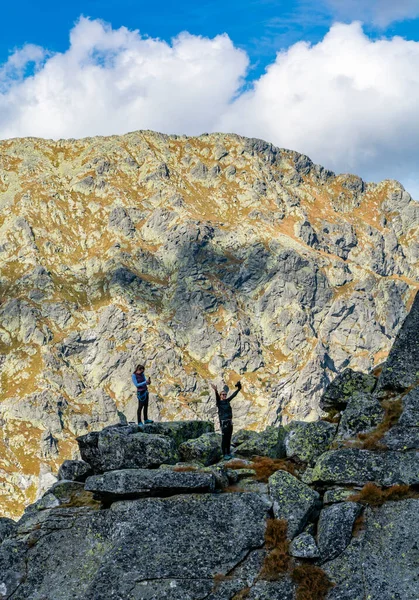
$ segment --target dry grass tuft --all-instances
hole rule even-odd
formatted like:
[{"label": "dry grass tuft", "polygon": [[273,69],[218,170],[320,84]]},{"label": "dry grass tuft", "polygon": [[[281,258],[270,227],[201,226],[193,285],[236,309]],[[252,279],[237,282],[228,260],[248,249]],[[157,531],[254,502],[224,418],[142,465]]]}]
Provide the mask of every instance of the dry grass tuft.
[{"label": "dry grass tuft", "polygon": [[286,520],[270,519],[267,522],[267,526],[265,534],[265,540],[267,548],[271,550],[269,554],[265,558],[260,574],[260,578],[264,580],[273,581],[277,580],[280,576],[288,571],[291,559],[288,553],[289,542],[287,538],[287,524]]},{"label": "dry grass tuft", "polygon": [[270,476],[279,470],[283,470],[294,475],[297,475],[297,469],[295,463],[284,459],[272,459],[268,457],[262,457],[256,456],[253,460],[251,467],[256,473],[255,477],[257,481],[263,482],[267,482]]},{"label": "dry grass tuft", "polygon": [[408,498],[419,498],[419,493],[407,485],[396,485],[383,489],[371,482],[369,482],[357,493],[352,495],[347,499],[350,501],[358,502],[372,506],[380,506],[389,501],[396,501]]},{"label": "dry grass tuft", "polygon": [[232,484],[223,489],[224,494],[225,493],[243,493],[247,491],[242,487],[240,485],[234,484]]},{"label": "dry grass tuft", "polygon": [[296,600],[324,600],[326,597],[328,592],[334,585],[328,578],[325,572],[319,567],[309,564],[302,564],[293,569],[291,576],[292,580],[297,584],[296,595]]},{"label": "dry grass tuft", "polygon": [[194,472],[198,470],[198,468],[193,466],[178,466],[173,468],[173,471],[178,472]]},{"label": "dry grass tuft", "polygon": [[232,600],[244,600],[249,597],[250,589],[251,588],[247,587],[245,588],[244,588],[238,592],[233,596]]},{"label": "dry grass tuft", "polygon": [[225,463],[224,466],[225,467],[229,469],[236,470],[242,469],[246,469],[250,468],[250,465],[246,462],[242,460],[238,459],[234,459],[230,461]]},{"label": "dry grass tuft", "polygon": [[355,520],[353,525],[352,532],[352,536],[354,537],[358,537],[365,527],[365,519],[364,512],[361,512]]},{"label": "dry grass tuft", "polygon": [[403,409],[402,400],[403,399],[399,398],[395,400],[388,399],[383,401],[382,403],[385,413],[382,421],[372,432],[358,434],[358,439],[362,441],[362,448],[370,450],[385,450],[386,446],[380,442],[385,433],[395,425],[397,424]]}]

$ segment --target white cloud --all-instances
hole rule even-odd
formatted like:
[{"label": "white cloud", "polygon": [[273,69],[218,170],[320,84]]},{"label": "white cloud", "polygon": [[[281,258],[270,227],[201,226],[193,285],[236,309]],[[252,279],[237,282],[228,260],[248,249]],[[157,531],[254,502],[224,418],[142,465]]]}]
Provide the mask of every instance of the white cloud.
[{"label": "white cloud", "polygon": [[[306,153],[315,161],[339,172],[353,171],[368,179],[399,178],[419,200],[419,43],[398,38],[373,41],[364,35],[360,23],[334,25],[322,41],[315,45],[299,43],[282,52],[250,89],[239,91],[248,67],[248,55],[235,47],[226,34],[211,39],[182,33],[169,44],[123,28],[115,30],[101,22],[81,19],[71,32],[69,49],[65,53],[49,54],[41,48],[29,45],[12,55],[0,71],[0,138],[29,135],[55,138],[122,133],[138,129],[152,129],[169,133],[199,134],[205,131],[229,131],[263,138],[276,144]],[[34,73],[26,77],[28,62]]]},{"label": "white cloud", "polygon": [[[240,86],[248,64],[247,54],[234,47],[228,36],[222,35],[210,39],[182,33],[169,44],[163,41],[143,37],[136,31],[130,31],[125,28],[114,30],[101,22],[82,18],[71,32],[68,52],[47,57],[42,67],[37,69],[34,76],[18,80],[9,77],[10,69],[0,71],[0,89],[6,90],[0,97],[0,137],[30,136],[55,137],[79,137],[91,135],[119,133],[141,128],[149,128],[168,132],[189,133],[211,129],[213,124]],[[28,47],[9,58],[9,63],[20,62]]]},{"label": "white cloud", "polygon": [[[230,106],[220,121],[220,128],[260,137],[273,141],[276,145],[288,147],[306,153],[317,162],[338,171],[353,171],[369,179],[395,178],[419,182],[418,169],[419,157],[419,43],[406,41],[397,37],[390,40],[373,41],[364,35],[360,23],[348,25],[336,24],[319,44],[312,46],[306,43],[299,43],[278,54],[276,61],[254,85],[254,89],[244,94]],[[419,183],[413,189],[419,200]]]},{"label": "white cloud", "polygon": [[380,27],[385,27],[391,23],[419,17],[419,5],[418,0],[326,0],[326,3],[332,7],[339,18],[372,22]]}]

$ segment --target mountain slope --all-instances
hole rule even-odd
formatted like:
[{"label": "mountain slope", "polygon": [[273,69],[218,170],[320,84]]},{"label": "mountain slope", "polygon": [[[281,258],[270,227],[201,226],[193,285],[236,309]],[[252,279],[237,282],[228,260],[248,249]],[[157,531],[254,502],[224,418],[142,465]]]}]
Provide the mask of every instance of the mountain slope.
[{"label": "mountain slope", "polygon": [[14,515],[51,481],[50,471],[75,451],[74,436],[119,420],[122,411],[129,420],[134,420],[136,404],[129,376],[137,362],[145,362],[152,380],[151,393],[154,417],[165,420],[214,416],[207,380],[225,380],[230,386],[240,377],[245,389],[234,405],[237,425],[257,429],[290,417],[312,420],[319,414],[318,399],[328,380],[347,365],[366,372],[385,358],[419,283],[419,207],[397,181],[367,184],[354,175],[334,175],[296,152],[280,150],[262,141],[215,133],[192,138],[137,132],[123,136],[52,142],[33,138],[0,142],[0,346],[1,362],[0,505],[3,513]]}]

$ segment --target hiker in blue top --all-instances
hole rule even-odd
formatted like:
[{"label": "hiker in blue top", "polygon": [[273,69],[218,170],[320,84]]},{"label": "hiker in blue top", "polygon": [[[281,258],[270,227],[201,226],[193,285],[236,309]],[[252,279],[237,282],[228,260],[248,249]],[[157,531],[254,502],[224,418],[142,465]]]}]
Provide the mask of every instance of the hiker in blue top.
[{"label": "hiker in blue top", "polygon": [[151,382],[150,378],[147,379],[144,373],[145,369],[144,365],[139,364],[132,375],[132,380],[137,389],[137,396],[138,402],[137,417],[138,425],[142,426],[143,424],[141,419],[142,415],[142,411],[144,411],[144,422],[145,424],[154,422],[148,418],[148,403],[149,399],[148,386]]}]

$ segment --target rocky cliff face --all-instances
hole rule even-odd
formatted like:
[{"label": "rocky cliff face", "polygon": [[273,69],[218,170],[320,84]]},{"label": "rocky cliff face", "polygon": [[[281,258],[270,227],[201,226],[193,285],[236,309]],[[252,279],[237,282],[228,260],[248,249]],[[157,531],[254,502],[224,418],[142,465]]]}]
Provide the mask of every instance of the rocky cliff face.
[{"label": "rocky cliff face", "polygon": [[65,460],[59,471],[59,480],[34,504],[28,507],[18,523],[0,518],[0,600],[223,600],[417,600],[419,575],[418,550],[419,521],[419,347],[416,343],[419,308],[419,294],[379,377],[344,370],[321,397],[329,419],[313,422],[293,421],[287,425],[270,426],[262,432],[243,430],[235,434],[236,460],[220,462],[220,438],[209,421],[156,422],[140,429],[137,425],[116,425],[78,437],[82,460]]},{"label": "rocky cliff face", "polygon": [[74,437],[135,415],[135,402],[130,376],[134,365],[144,361],[153,382],[151,393],[154,417],[160,420],[212,418],[215,412],[206,381],[243,382],[244,392],[234,403],[237,425],[253,429],[295,418],[313,421],[319,414],[318,402],[325,385],[345,366],[366,372],[385,358],[419,282],[419,207],[396,181],[368,184],[353,175],[334,175],[298,153],[278,149],[262,141],[218,134],[189,138],[139,132],[119,137],[51,142],[31,138],[0,143],[0,362],[1,366],[0,505],[3,514],[16,515],[48,485],[60,462],[77,452]]}]

